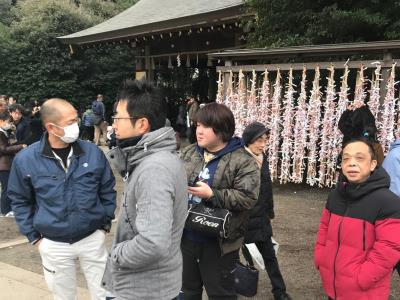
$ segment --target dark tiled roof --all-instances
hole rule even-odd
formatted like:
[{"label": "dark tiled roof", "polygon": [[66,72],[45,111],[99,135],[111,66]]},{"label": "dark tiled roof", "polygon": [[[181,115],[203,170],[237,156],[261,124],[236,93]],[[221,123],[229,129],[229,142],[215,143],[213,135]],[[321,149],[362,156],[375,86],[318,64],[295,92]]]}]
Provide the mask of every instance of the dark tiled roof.
[{"label": "dark tiled roof", "polygon": [[128,9],[114,17],[104,22],[90,28],[60,38],[64,43],[79,44],[96,42],[133,36],[143,35],[156,32],[171,30],[178,28],[182,28],[224,20],[225,18],[236,17],[244,2],[243,0],[141,0]]}]

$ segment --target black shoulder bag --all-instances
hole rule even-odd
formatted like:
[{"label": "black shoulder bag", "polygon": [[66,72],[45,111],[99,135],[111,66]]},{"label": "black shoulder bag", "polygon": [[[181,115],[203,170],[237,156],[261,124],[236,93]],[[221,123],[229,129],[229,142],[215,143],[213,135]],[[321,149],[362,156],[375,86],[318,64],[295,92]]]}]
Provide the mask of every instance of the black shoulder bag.
[{"label": "black shoulder bag", "polygon": [[235,277],[235,287],[237,294],[247,297],[252,297],[256,295],[257,291],[259,276],[259,271],[255,268],[249,252],[246,246],[243,243],[242,248],[242,252],[244,257],[246,261],[246,264],[241,263],[239,259],[236,263],[236,267],[233,272]]},{"label": "black shoulder bag", "polygon": [[197,204],[191,204],[188,211],[188,216],[185,224],[185,228],[202,234],[214,237],[223,238],[227,238],[228,232],[228,226],[231,215],[230,211],[226,209],[218,208],[212,208],[205,205],[203,201]]}]

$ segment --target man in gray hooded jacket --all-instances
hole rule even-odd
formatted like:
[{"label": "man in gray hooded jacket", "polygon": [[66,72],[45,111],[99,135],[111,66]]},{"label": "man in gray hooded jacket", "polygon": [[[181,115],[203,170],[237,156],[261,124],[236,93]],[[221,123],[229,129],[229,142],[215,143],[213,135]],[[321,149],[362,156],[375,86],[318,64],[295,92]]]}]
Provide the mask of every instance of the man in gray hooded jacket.
[{"label": "man in gray hooded jacket", "polygon": [[178,296],[182,282],[182,257],[180,247],[180,242],[187,213],[187,181],[184,167],[176,152],[176,142],[174,130],[170,127],[164,127],[166,119],[164,105],[158,92],[149,82],[128,80],[124,82],[119,94],[119,101],[113,123],[119,147],[113,149],[108,155],[111,163],[118,169],[125,182],[117,230],[103,280],[103,285],[115,295],[116,299],[139,299],[143,300],[174,299]]}]

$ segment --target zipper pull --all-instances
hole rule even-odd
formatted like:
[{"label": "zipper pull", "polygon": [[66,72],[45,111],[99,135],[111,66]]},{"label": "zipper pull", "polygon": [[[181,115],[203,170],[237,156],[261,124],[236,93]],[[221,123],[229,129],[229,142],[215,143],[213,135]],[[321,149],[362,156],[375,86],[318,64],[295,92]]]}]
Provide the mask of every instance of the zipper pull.
[{"label": "zipper pull", "polygon": [[124,178],[123,177],[123,182],[126,182],[127,181],[129,177],[129,173],[127,172],[126,171]]}]

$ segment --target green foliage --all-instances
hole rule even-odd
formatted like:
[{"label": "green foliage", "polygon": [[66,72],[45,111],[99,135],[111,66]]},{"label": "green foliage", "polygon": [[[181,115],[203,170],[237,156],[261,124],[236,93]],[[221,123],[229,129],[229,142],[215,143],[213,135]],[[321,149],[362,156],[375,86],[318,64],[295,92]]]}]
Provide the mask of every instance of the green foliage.
[{"label": "green foliage", "polygon": [[189,97],[197,97],[204,102],[209,95],[208,94],[209,90],[210,72],[206,67],[194,67],[190,68],[182,66],[170,69],[166,66],[162,66],[156,69],[155,80],[157,86],[161,88],[163,95],[167,96],[171,101],[175,101]]},{"label": "green foliage", "polygon": [[117,3],[116,3],[119,8],[120,11],[122,11],[134,5],[137,1],[138,0],[119,0],[121,1],[117,1]]},{"label": "green foliage", "polygon": [[106,103],[109,107],[108,112],[112,113],[111,106],[115,99],[116,91],[123,78],[133,77],[134,68],[133,64],[134,60],[132,51],[127,45],[109,46],[103,45],[99,48],[83,49],[75,47],[72,56],[68,46],[61,43],[57,38],[95,25],[113,16],[125,8],[127,1],[118,1],[82,0],[78,3],[68,0],[32,0],[28,1],[19,1],[14,9],[10,9],[13,19],[8,26],[0,23],[0,94],[6,94],[15,96],[22,102],[32,99],[41,99],[53,97],[60,97],[73,101],[77,107],[85,106],[93,100],[98,93],[104,94]]},{"label": "green foliage", "polygon": [[116,5],[114,2],[110,1],[87,0],[82,0],[79,5],[80,9],[84,11],[89,12],[92,16],[93,20],[96,20],[97,22],[98,23],[102,21],[110,18],[114,16],[119,13],[122,7],[120,5]]},{"label": "green foliage", "polygon": [[273,47],[297,45],[368,41],[400,39],[400,1],[392,0],[346,0],[338,1],[324,0],[246,0],[249,10],[257,12],[258,17],[253,23],[255,30],[250,35],[250,41],[253,46],[264,47]]},{"label": "green foliage", "polygon": [[0,23],[1,23],[8,26],[12,22],[13,16],[12,5],[12,1],[10,0],[0,0]]}]

